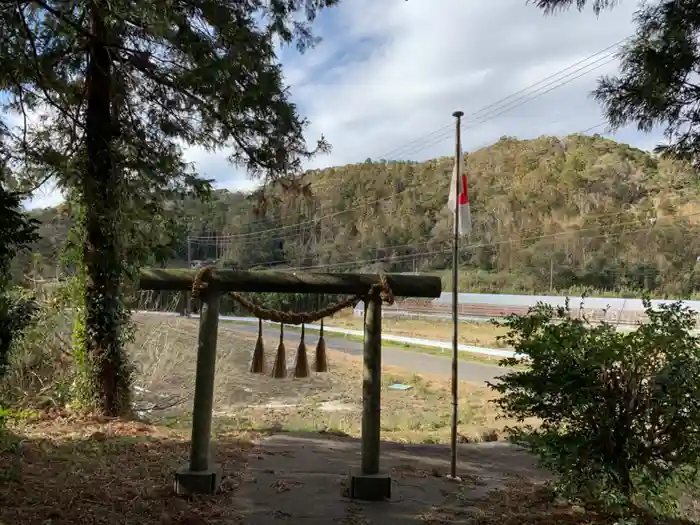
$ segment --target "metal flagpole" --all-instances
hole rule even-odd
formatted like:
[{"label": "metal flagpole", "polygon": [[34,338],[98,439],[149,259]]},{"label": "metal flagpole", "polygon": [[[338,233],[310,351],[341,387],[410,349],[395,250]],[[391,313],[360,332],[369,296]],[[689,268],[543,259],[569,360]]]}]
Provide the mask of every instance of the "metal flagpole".
[{"label": "metal flagpole", "polygon": [[451,440],[451,456],[450,475],[453,479],[457,479],[456,469],[457,465],[457,437],[458,415],[458,325],[459,321],[458,314],[458,278],[459,256],[459,204],[461,172],[461,117],[465,114],[461,111],[456,111],[452,114],[456,118],[455,153],[455,198],[454,221],[453,254],[452,295],[453,335],[452,378],[452,417]]}]

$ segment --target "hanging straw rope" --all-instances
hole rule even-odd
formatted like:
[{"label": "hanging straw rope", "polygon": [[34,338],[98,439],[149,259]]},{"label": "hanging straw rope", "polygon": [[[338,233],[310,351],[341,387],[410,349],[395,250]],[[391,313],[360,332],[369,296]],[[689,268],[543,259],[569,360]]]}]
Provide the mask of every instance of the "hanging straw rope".
[{"label": "hanging straw rope", "polygon": [[[262,319],[280,324],[280,339],[275,360],[271,374],[274,378],[283,378],[287,376],[286,350],[284,343],[284,324],[302,325],[301,339],[297,352],[294,377],[300,378],[309,376],[309,365],[306,347],[304,339],[305,335],[304,325],[320,320],[321,324],[320,337],[316,348],[314,368],[316,372],[327,372],[328,366],[326,347],[323,330],[323,319],[349,307],[354,307],[367,296],[379,292],[381,300],[389,305],[394,304],[395,299],[385,274],[380,274],[378,283],[371,285],[366,294],[359,294],[343,299],[324,308],[309,312],[287,312],[265,307],[255,303],[235,292],[229,293],[232,298],[259,319],[259,330],[250,371],[254,373],[264,373],[265,368],[262,331]],[[206,282],[215,267],[210,265],[200,268],[193,281],[192,290],[192,299],[198,299],[206,286]]]},{"label": "hanging straw rope", "polygon": [[278,347],[277,354],[271,375],[272,377],[277,378],[285,378],[287,374],[286,351],[283,339],[284,339],[284,324],[280,324],[280,339]]},{"label": "hanging straw rope", "polygon": [[[373,295],[378,289],[382,301],[389,305],[394,304],[395,298],[385,275],[380,273],[379,282],[371,285],[367,293],[348,297],[319,310],[310,312],[287,312],[265,307],[255,303],[235,292],[230,293],[232,298],[256,317],[273,322],[294,325],[309,324],[330,316],[350,306],[354,307],[368,295]],[[211,272],[216,269],[213,265],[200,268],[193,281],[192,290],[192,297],[197,299],[206,286],[206,280],[211,276]]]},{"label": "hanging straw rope", "polygon": [[310,376],[310,369],[308,360],[307,349],[305,343],[305,325],[302,324],[300,342],[297,351],[294,374],[294,378],[305,378]]},{"label": "hanging straw rope", "polygon": [[321,323],[320,336],[316,347],[314,368],[316,372],[322,373],[328,371],[328,363],[327,356],[326,345],[324,337],[324,321],[325,320],[321,319]]},{"label": "hanging straw rope", "polygon": [[264,345],[263,338],[262,321],[263,320],[259,319],[259,325],[258,336],[254,350],[251,366],[250,372],[264,374],[265,370]]}]

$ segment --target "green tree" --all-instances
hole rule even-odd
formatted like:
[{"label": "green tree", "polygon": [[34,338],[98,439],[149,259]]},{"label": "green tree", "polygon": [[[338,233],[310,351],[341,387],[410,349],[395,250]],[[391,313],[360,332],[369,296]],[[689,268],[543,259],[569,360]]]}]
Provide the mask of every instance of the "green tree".
[{"label": "green tree", "polygon": [[[635,16],[637,27],[635,35],[623,46],[620,55],[620,76],[601,78],[594,94],[596,99],[602,103],[608,120],[613,129],[635,123],[639,130],[647,132],[658,126],[663,126],[670,145],[657,146],[657,151],[700,165],[700,113],[697,109],[700,98],[700,88],[695,77],[700,65],[700,48],[697,41],[700,31],[700,5],[694,0],[658,0],[641,4]],[[529,0],[548,14],[574,6],[580,10],[590,5],[597,14],[618,4],[618,0]]]},{"label": "green tree", "polygon": [[230,161],[246,168],[251,176],[270,182],[297,174],[303,160],[328,146],[322,141],[311,151],[302,136],[305,124],[288,98],[276,52],[277,43],[296,43],[302,50],[315,43],[309,26],[320,9],[336,4],[338,0],[283,1],[185,0],[130,1],[80,0],[21,0],[0,6],[0,90],[9,99],[4,108],[19,117],[19,126],[5,125],[8,158],[18,184],[38,184],[55,176],[79,206],[79,234],[84,320],[80,338],[89,380],[82,401],[110,415],[129,410],[129,386],[122,332],[127,315],[122,298],[126,236],[122,230],[133,216],[158,213],[182,193],[206,194],[209,187],[183,159],[182,145],[198,146],[211,150],[230,148]]}]

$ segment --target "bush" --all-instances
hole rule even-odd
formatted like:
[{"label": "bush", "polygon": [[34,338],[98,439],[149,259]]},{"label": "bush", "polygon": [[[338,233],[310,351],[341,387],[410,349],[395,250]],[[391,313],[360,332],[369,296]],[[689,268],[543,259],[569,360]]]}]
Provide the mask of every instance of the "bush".
[{"label": "bush", "polygon": [[[662,501],[663,490],[674,482],[695,476],[700,450],[700,339],[691,333],[696,323],[695,314],[678,302],[655,309],[645,300],[648,322],[630,333],[619,332],[609,323],[592,326],[585,320],[572,317],[569,308],[555,308],[540,303],[524,316],[511,316],[499,324],[510,330],[502,339],[531,361],[529,368],[508,373],[490,387],[503,394],[497,402],[507,416],[519,419],[538,418],[542,424],[536,427],[525,425],[511,430],[511,439],[535,452],[545,466],[560,475],[560,487],[568,492],[598,497],[607,503],[628,503],[640,494],[648,501]],[[515,360],[507,359],[502,364],[511,366]]]},{"label": "bush", "polygon": [[20,199],[18,195],[7,191],[3,188],[2,165],[0,165],[0,379],[6,368],[8,356],[12,343],[13,335],[17,329],[18,317],[17,307],[7,295],[9,281],[10,263],[18,252],[28,249],[30,245],[38,239],[37,231],[38,225],[37,221],[28,217],[20,208]]},{"label": "bush", "polygon": [[9,355],[14,341],[18,335],[20,333],[31,324],[39,308],[38,304],[34,300],[21,297],[14,293],[0,291],[0,380],[4,376],[8,363]]},{"label": "bush", "polygon": [[0,400],[14,407],[32,407],[63,406],[69,401],[68,396],[69,387],[74,378],[74,374],[71,350],[70,330],[74,315],[65,308],[71,305],[64,296],[66,287],[60,287],[38,304],[27,292],[16,292],[10,295],[15,305],[13,312],[14,325],[12,345],[7,355],[7,365],[4,378],[0,382]]}]

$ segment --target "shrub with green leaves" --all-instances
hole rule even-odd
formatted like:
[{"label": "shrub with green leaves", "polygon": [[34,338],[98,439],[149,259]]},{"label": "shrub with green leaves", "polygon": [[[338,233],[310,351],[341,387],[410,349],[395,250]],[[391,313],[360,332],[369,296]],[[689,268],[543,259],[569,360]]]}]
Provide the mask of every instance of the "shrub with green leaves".
[{"label": "shrub with green leaves", "polygon": [[[9,271],[11,262],[18,252],[28,249],[31,244],[38,239],[37,231],[38,225],[37,221],[28,217],[21,209],[19,196],[4,189],[2,185],[2,177],[0,177],[0,378],[5,369],[13,337],[17,330],[22,326],[24,307],[13,302],[6,292],[9,284]],[[2,166],[0,166],[0,175],[2,175]]]},{"label": "shrub with green leaves", "polygon": [[4,378],[0,382],[0,401],[13,408],[46,408],[50,406],[63,406],[70,401],[70,388],[76,378],[76,367],[71,351],[70,327],[74,319],[74,312],[65,310],[72,304],[53,296],[38,304],[21,299],[16,302],[24,305],[24,316],[18,319],[23,323],[15,332]]},{"label": "shrub with green leaves", "polygon": [[[30,244],[36,240],[38,223],[20,210],[20,200],[18,195],[7,191],[3,186],[3,166],[0,164],[0,380],[6,371],[11,346],[17,331],[21,329],[27,319],[25,305],[16,303],[8,296],[9,276],[10,263],[17,253],[28,248]],[[5,417],[2,406],[0,404],[0,433],[4,427]],[[4,438],[0,434],[0,442]]]},{"label": "shrub with green leaves", "polygon": [[[545,467],[559,474],[561,488],[569,492],[597,497],[608,503],[628,502],[642,494],[647,502],[661,495],[668,485],[688,476],[694,476],[700,453],[700,339],[692,333],[696,323],[695,314],[679,302],[654,308],[645,300],[648,322],[631,332],[618,331],[614,325],[606,323],[594,326],[568,309],[539,304],[523,316],[511,316],[499,324],[510,329],[503,339],[530,362],[528,369],[511,371],[490,386],[501,394],[497,402],[507,416],[519,419],[537,418],[541,425],[523,425],[511,430],[511,438],[537,454]],[[506,359],[501,364],[512,365],[516,359]]]}]

